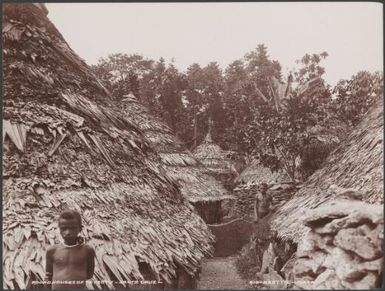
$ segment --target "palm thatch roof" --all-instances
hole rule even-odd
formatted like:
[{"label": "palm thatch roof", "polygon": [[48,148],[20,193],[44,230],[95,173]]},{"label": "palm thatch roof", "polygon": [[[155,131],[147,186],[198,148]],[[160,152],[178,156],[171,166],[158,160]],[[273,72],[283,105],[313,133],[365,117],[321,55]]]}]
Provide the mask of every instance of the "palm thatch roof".
[{"label": "palm thatch roof", "polygon": [[234,190],[249,189],[254,186],[259,185],[262,183],[266,183],[270,184],[275,183],[281,183],[290,182],[290,178],[282,172],[272,172],[269,168],[265,167],[257,160],[253,159],[240,174],[236,179],[237,186]]},{"label": "palm thatch roof", "polygon": [[163,167],[166,171],[168,176],[177,181],[181,189],[183,196],[189,201],[193,203],[201,202],[218,201],[226,199],[234,199],[221,184],[221,183],[209,175],[205,173],[205,167],[187,150],[182,142],[174,135],[172,131],[164,122],[152,115],[146,107],[140,103],[134,95],[130,94],[125,96],[123,100],[120,101],[118,105],[124,113],[126,117],[138,126],[150,144],[159,154],[161,158]]},{"label": "palm thatch roof", "polygon": [[234,175],[235,171],[233,164],[230,157],[233,153],[230,151],[226,151],[224,150],[212,140],[210,129],[204,140],[193,152],[194,156],[207,168],[209,173],[215,176],[224,175]]},{"label": "palm thatch roof", "polygon": [[[158,277],[168,280],[174,276],[177,263],[192,275],[199,267],[200,261],[204,256],[212,253],[212,236],[203,220],[184,203],[178,188],[158,165],[161,158],[148,145],[140,130],[133,124],[108,108],[109,93],[92,74],[90,68],[72,51],[47,17],[47,11],[34,4],[3,4],[3,145],[3,280],[5,289],[25,288],[29,280],[44,279],[45,251],[48,246],[60,241],[60,235],[56,229],[56,219],[59,212],[66,208],[73,208],[80,211],[84,220],[83,237],[96,251],[96,266],[94,280],[124,280],[141,279],[138,264],[139,260],[148,263]],[[98,284],[89,288],[101,288]],[[108,288],[114,287],[106,282]]]},{"label": "palm thatch roof", "polygon": [[350,134],[329,156],[323,168],[315,172],[304,184],[301,190],[296,193],[292,199],[276,212],[272,221],[272,229],[276,229],[278,236],[283,239],[298,242],[308,230],[302,225],[301,220],[309,209],[313,209],[322,204],[332,199],[336,194],[330,188],[331,184],[344,188],[353,188],[364,193],[364,201],[375,204],[383,204],[383,96],[380,99],[367,114],[363,120]]}]

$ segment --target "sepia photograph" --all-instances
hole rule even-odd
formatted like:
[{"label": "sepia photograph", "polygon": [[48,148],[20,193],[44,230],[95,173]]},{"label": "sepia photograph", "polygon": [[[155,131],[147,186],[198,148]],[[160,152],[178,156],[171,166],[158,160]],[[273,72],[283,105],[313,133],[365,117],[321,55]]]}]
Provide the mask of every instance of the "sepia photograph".
[{"label": "sepia photograph", "polygon": [[384,104],[384,59],[383,2],[256,2],[92,2],[2,3],[2,280],[4,290],[226,290],[339,290],[384,288]]}]

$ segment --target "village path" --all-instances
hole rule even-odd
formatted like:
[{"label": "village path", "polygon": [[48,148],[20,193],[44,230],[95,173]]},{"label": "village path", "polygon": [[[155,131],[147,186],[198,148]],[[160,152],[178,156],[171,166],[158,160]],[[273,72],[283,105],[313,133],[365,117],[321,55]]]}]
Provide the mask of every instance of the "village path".
[{"label": "village path", "polygon": [[241,289],[251,289],[248,281],[241,278],[238,273],[235,264],[235,259],[234,255],[229,257],[220,257],[208,259],[204,259],[202,263],[202,268],[199,281],[198,282],[198,289],[202,290],[207,289],[230,289],[234,290]]}]

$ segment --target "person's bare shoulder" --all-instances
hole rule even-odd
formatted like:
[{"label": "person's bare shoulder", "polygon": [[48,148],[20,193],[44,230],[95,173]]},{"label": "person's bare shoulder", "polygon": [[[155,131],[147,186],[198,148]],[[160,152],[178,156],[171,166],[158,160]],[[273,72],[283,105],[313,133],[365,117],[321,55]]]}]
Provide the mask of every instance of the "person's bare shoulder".
[{"label": "person's bare shoulder", "polygon": [[95,251],[93,247],[88,244],[84,244],[83,247],[87,252],[87,253],[91,254],[95,254]]},{"label": "person's bare shoulder", "polygon": [[256,197],[258,201],[262,201],[263,199],[263,195],[259,190],[256,195]]},{"label": "person's bare shoulder", "polygon": [[56,251],[59,246],[60,245],[51,245],[53,246],[49,246],[46,251],[47,254],[52,254]]}]

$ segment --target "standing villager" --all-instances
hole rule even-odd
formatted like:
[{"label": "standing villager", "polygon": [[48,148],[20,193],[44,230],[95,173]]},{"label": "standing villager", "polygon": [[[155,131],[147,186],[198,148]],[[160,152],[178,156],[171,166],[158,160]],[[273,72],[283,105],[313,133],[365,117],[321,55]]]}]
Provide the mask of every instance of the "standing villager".
[{"label": "standing villager", "polygon": [[46,277],[48,289],[58,290],[65,289],[85,289],[86,281],[92,278],[94,273],[94,268],[95,252],[92,247],[84,243],[84,239],[79,236],[82,226],[80,214],[74,210],[66,210],[60,214],[59,221],[59,228],[61,236],[63,237],[64,243],[52,246],[46,251]]},{"label": "standing villager", "polygon": [[264,217],[269,213],[272,203],[272,198],[271,194],[267,191],[269,187],[268,188],[268,184],[264,183],[262,183],[260,187],[255,196],[254,209],[254,222],[257,223],[260,219]]}]

